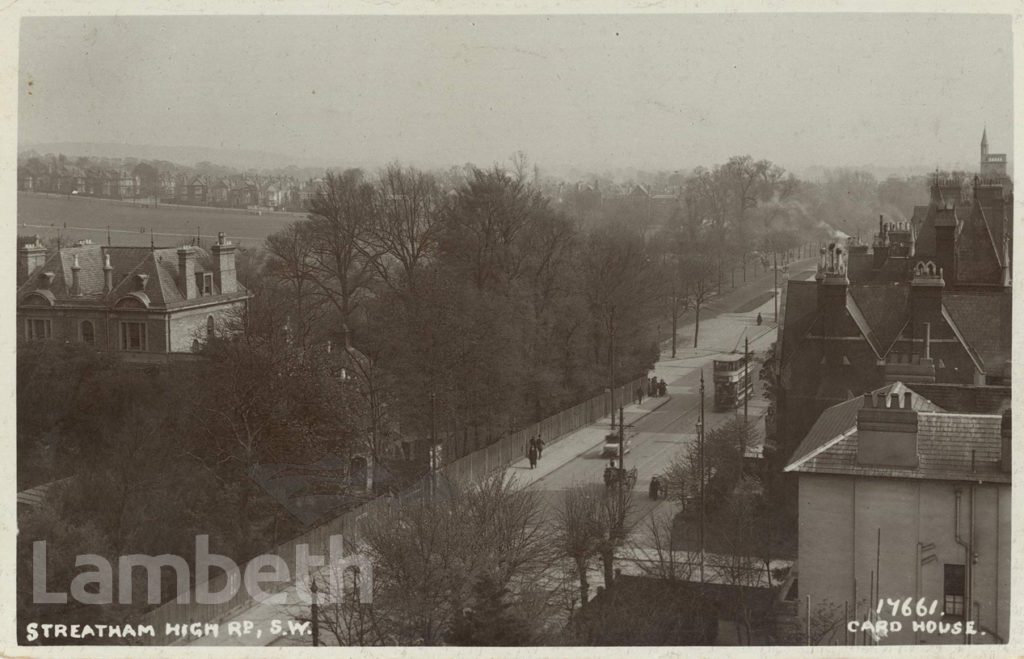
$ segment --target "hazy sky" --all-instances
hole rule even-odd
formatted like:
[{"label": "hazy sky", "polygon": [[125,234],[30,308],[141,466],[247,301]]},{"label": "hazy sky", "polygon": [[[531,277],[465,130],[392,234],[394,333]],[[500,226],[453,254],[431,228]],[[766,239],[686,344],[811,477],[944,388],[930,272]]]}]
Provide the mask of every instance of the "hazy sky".
[{"label": "hazy sky", "polygon": [[1012,153],[1012,41],[1010,17],[978,15],[892,14],[678,15],[471,17],[160,17],[25,19],[21,23],[19,137],[22,142],[99,142],[251,149],[287,154],[299,161],[376,165],[392,159],[427,165],[491,164],[521,149],[543,166],[678,168],[720,162],[737,153],[769,158],[792,169],[811,165],[868,164],[932,168],[938,164],[977,161],[978,141],[986,123],[992,151]]}]

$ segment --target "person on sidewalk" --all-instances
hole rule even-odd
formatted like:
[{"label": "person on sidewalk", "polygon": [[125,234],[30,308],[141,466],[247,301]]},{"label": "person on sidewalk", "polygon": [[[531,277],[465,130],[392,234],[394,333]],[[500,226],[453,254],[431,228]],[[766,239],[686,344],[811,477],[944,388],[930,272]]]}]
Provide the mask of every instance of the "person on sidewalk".
[{"label": "person on sidewalk", "polygon": [[761,312],[757,314],[756,322],[758,326],[761,326],[763,322],[763,318]]},{"label": "person on sidewalk", "polygon": [[542,457],[543,449],[545,445],[540,435],[537,435],[536,440],[536,446],[537,450],[538,460]]},{"label": "person on sidewalk", "polygon": [[658,395],[661,397],[665,397],[667,394],[667,385],[663,378],[658,383]]},{"label": "person on sidewalk", "polygon": [[636,390],[636,396],[637,404],[642,404],[643,400],[643,388],[639,386]]},{"label": "person on sidewalk", "polygon": [[535,444],[531,444],[528,451],[528,457],[531,470],[532,469],[536,468],[538,456],[538,452],[537,448]]}]

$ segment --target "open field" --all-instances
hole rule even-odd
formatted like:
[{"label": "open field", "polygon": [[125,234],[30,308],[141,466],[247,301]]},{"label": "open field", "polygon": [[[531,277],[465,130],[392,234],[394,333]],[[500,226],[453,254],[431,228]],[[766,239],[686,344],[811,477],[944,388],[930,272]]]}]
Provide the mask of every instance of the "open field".
[{"label": "open field", "polygon": [[18,235],[38,235],[43,239],[55,237],[59,230],[66,242],[87,238],[99,243],[106,244],[108,227],[112,244],[126,246],[145,246],[150,244],[150,229],[157,247],[170,247],[188,243],[199,233],[205,246],[214,242],[218,232],[224,232],[229,240],[242,246],[252,247],[261,244],[266,237],[303,216],[295,213],[274,213],[255,215],[242,210],[172,205],[147,206],[123,201],[74,196],[19,192],[17,210]]}]

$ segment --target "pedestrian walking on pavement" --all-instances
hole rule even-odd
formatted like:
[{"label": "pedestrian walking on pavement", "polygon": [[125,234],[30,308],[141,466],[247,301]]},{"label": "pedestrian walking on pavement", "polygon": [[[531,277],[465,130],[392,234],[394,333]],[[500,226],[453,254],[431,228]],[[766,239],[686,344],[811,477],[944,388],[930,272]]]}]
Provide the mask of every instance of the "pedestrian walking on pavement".
[{"label": "pedestrian walking on pavement", "polygon": [[658,383],[658,391],[660,397],[665,397],[667,394],[667,384],[662,378]]},{"label": "pedestrian walking on pavement", "polygon": [[636,396],[637,404],[641,404],[643,400],[643,387],[638,387],[636,390]]},{"label": "pedestrian walking on pavement", "polygon": [[531,444],[528,453],[528,457],[531,469],[535,468],[537,464],[538,455],[538,451],[536,445]]},{"label": "pedestrian walking on pavement", "polygon": [[536,438],[536,444],[538,456],[538,460],[542,457],[543,449],[545,444],[539,434]]}]

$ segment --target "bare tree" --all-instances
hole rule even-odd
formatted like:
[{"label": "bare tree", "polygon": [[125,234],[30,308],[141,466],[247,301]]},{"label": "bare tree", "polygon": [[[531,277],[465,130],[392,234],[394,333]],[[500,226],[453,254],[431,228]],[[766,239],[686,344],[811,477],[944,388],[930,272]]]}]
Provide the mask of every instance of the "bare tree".
[{"label": "bare tree", "polygon": [[598,551],[600,534],[600,501],[592,487],[581,485],[574,485],[564,492],[563,504],[557,515],[558,543],[561,554],[572,560],[573,570],[578,581],[579,591],[579,601],[582,606],[588,602],[590,585],[588,575],[591,560]]},{"label": "bare tree", "polygon": [[380,252],[373,248],[371,238],[374,225],[373,207],[374,187],[366,182],[359,170],[349,170],[341,174],[327,172],[325,179],[311,203],[310,218],[313,247],[310,270],[317,288],[339,312],[345,344],[349,346],[349,334],[354,313],[360,304],[361,296],[368,292],[374,277]]},{"label": "bare tree", "polygon": [[627,520],[632,510],[632,490],[620,481],[619,485],[610,487],[591,486],[595,489],[600,489],[598,494],[600,503],[598,509],[599,533],[598,552],[602,563],[605,587],[610,587],[615,577],[615,561],[617,553],[625,543],[629,535]]},{"label": "bare tree", "polygon": [[384,258],[373,260],[381,276],[394,290],[404,290],[396,281],[386,258],[397,263],[409,291],[415,290],[417,271],[434,255],[444,214],[448,208],[447,199],[436,179],[431,175],[412,168],[404,168],[394,163],[387,166],[378,176],[374,203],[375,217],[372,233],[372,241]]},{"label": "bare tree", "polygon": [[681,268],[687,285],[689,305],[693,309],[695,322],[693,347],[698,348],[701,311],[715,291],[712,282],[715,267],[714,258],[710,253],[698,249],[685,255]]},{"label": "bare tree", "polygon": [[435,645],[444,641],[463,612],[473,601],[473,586],[482,579],[507,592],[513,601],[522,596],[539,574],[548,568],[553,555],[536,493],[525,490],[502,471],[478,484],[462,486],[450,483],[436,491],[434,496],[418,503],[409,503],[366,522],[360,549],[374,564],[374,615],[379,634],[405,644]]}]

